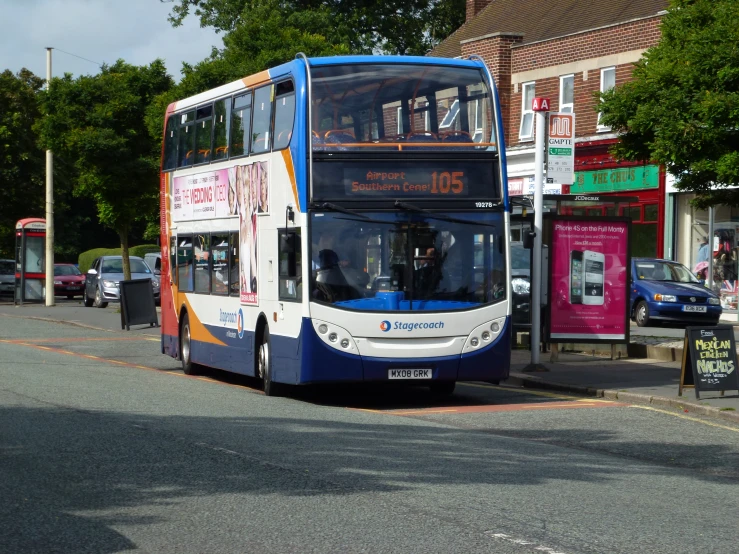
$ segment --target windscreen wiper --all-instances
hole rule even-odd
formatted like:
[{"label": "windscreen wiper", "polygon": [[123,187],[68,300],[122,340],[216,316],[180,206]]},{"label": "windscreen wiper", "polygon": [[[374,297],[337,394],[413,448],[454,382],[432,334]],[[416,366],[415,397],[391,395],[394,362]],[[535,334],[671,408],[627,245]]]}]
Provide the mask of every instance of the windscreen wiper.
[{"label": "windscreen wiper", "polygon": [[333,203],[325,202],[317,206],[320,209],[335,211],[354,216],[359,217],[363,219],[370,220],[371,218],[358,212],[357,211],[342,207]]},{"label": "windscreen wiper", "polygon": [[442,214],[426,209],[418,207],[408,203],[397,200],[395,203],[395,207],[408,211],[422,213],[433,219],[442,220],[461,224],[474,225],[496,228],[496,225],[482,222],[470,221],[456,218]]}]

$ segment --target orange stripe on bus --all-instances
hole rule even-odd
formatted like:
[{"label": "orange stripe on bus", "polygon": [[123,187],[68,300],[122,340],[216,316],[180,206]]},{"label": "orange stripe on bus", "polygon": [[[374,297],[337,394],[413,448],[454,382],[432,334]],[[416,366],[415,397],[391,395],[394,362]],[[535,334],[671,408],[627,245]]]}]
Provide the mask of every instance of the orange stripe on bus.
[{"label": "orange stripe on bus", "polygon": [[246,87],[251,87],[255,85],[269,80],[270,78],[268,69],[256,74],[243,78],[242,81]]},{"label": "orange stripe on bus", "polygon": [[282,154],[291,184],[293,194],[297,208],[297,211],[300,211],[299,199],[298,194],[293,162],[292,159],[292,155],[290,149],[282,149]]}]

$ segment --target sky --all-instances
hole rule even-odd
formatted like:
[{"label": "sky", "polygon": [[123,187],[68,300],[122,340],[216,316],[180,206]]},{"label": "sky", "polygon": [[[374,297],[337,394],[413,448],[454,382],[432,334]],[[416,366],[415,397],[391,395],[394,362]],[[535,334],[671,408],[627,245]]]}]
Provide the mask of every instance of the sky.
[{"label": "sky", "polygon": [[0,42],[0,72],[9,69],[15,73],[24,67],[41,77],[46,78],[46,47],[54,47],[52,59],[52,74],[55,78],[71,72],[74,76],[97,73],[100,67],[92,62],[112,64],[120,58],[133,65],[146,65],[158,58],[164,60],[169,73],[179,82],[182,62],[196,63],[209,56],[213,46],[222,47],[222,38],[211,29],[201,29],[197,18],[190,16],[181,27],[173,28],[167,19],[173,4],[152,0],[0,0],[2,7]]}]

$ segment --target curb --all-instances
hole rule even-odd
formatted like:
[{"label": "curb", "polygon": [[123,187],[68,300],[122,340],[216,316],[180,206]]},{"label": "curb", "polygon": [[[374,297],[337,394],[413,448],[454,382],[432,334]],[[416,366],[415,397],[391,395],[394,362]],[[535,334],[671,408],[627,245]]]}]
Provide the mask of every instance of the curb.
[{"label": "curb", "polygon": [[716,407],[699,404],[682,399],[605,389],[549,382],[532,377],[512,373],[505,382],[512,385],[520,386],[524,388],[539,389],[576,394],[635,404],[672,408],[682,410],[716,419],[720,419],[739,424],[739,413],[732,411],[726,411]]}]

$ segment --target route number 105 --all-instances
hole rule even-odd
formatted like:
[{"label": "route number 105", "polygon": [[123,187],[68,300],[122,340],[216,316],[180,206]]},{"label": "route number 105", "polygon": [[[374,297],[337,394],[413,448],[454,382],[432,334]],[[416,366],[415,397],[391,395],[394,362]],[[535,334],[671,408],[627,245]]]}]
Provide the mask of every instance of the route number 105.
[{"label": "route number 105", "polygon": [[462,180],[465,172],[460,171],[456,172],[440,172],[442,173],[434,172],[432,174],[432,183],[431,194],[448,194],[450,191],[455,194],[459,194],[463,192],[464,188],[464,183]]}]

